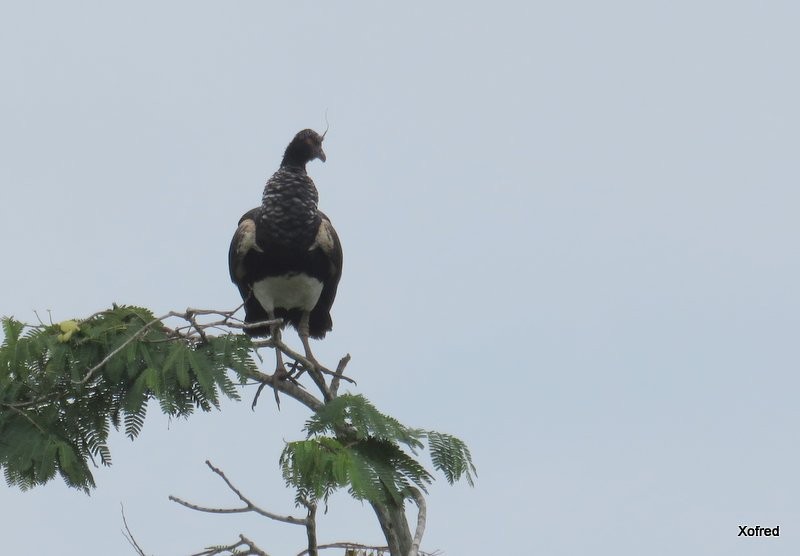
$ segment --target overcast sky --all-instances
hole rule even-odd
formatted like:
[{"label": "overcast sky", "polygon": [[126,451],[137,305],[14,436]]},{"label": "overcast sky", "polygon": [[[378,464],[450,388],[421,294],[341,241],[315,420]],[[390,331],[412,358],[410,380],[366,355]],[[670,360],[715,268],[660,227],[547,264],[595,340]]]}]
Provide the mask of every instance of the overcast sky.
[{"label": "overcast sky", "polygon": [[[240,214],[259,203],[264,181],[276,170],[285,146],[300,128],[324,129],[328,113],[327,162],[308,167],[345,248],[344,273],[333,313],[334,331],[313,350],[329,366],[349,351],[359,391],[405,424],[451,432],[469,442],[479,474],[475,489],[440,481],[430,490],[425,548],[451,555],[519,554],[778,555],[800,553],[799,343],[800,319],[798,69],[800,7],[794,2],[404,2],[392,8],[365,2],[325,3],[193,2],[4,2],[0,7],[0,243],[0,313],[31,321],[50,310],[55,321],[86,316],[115,302],[148,306],[157,313],[192,307],[233,308],[240,300],[227,272],[227,247]],[[138,441],[112,435],[113,467],[96,471],[97,489],[88,497],[56,481],[27,493],[0,486],[0,551],[9,554],[133,554],[121,533],[120,502],[141,545],[154,556],[186,555],[247,534],[272,554],[297,554],[305,545],[303,529],[245,516],[197,514],[166,500],[170,493],[203,504],[234,507],[237,500],[202,463],[208,458],[259,504],[278,513],[298,513],[276,467],[283,441],[297,439],[307,413],[286,399],[279,413],[266,395],[251,413],[251,390],[219,412],[171,422],[153,406]],[[372,510],[341,495],[319,519],[319,541],[383,541]],[[781,527],[779,539],[737,539],[743,524]]]}]

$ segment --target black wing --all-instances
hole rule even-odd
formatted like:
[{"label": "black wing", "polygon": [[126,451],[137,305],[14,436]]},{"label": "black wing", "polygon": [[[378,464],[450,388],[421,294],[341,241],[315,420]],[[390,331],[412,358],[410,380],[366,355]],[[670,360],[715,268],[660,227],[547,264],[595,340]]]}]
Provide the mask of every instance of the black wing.
[{"label": "black wing", "polygon": [[323,279],[323,288],[316,306],[311,310],[309,322],[310,335],[315,338],[324,337],[325,333],[332,329],[332,321],[330,311],[334,302],[342,272],[343,260],[343,250],[338,235],[328,217],[320,211],[321,220],[313,250],[318,250],[317,256],[321,256],[327,263],[326,275]]},{"label": "black wing", "polygon": [[[245,322],[259,322],[268,320],[268,315],[252,293],[252,285],[254,277],[250,276],[244,260],[251,251],[263,252],[261,248],[256,242],[256,223],[262,207],[257,207],[247,212],[240,218],[238,227],[233,236],[229,250],[229,269],[231,280],[237,287],[244,302],[245,314]],[[266,336],[270,334],[267,326],[257,328],[245,329],[245,333],[252,336]]]}]

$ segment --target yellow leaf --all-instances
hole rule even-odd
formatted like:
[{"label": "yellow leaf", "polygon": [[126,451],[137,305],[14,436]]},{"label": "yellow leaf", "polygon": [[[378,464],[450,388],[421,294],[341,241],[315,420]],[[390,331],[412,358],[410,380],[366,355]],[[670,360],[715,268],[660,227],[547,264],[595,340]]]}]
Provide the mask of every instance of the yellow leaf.
[{"label": "yellow leaf", "polygon": [[75,320],[67,320],[59,323],[59,328],[64,333],[57,336],[57,340],[62,343],[68,342],[74,333],[80,331],[80,327]]}]

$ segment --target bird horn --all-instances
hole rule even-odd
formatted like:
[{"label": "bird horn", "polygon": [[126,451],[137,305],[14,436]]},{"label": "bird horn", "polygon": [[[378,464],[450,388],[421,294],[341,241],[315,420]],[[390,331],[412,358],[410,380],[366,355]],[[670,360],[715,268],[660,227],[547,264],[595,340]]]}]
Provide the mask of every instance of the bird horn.
[{"label": "bird horn", "polygon": [[326,135],[329,128],[329,123],[327,115],[327,108],[325,114],[326,128],[321,137],[322,140],[324,140]]}]

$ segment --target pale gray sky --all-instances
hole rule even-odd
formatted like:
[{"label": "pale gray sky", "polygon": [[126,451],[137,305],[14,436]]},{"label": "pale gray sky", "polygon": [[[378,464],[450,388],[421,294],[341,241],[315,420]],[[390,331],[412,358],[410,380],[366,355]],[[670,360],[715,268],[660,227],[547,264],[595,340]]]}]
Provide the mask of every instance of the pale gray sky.
[{"label": "pale gray sky", "polygon": [[[472,448],[479,475],[476,489],[439,482],[431,490],[425,548],[450,554],[780,555],[800,552],[798,353],[800,259],[798,255],[800,84],[797,73],[799,7],[794,2],[441,2],[397,5],[298,2],[278,8],[262,2],[7,2],[0,6],[0,232],[3,254],[0,313],[33,321],[33,310],[52,310],[54,320],[85,316],[114,302],[145,305],[160,313],[189,306],[230,308],[240,300],[227,275],[227,246],[240,214],[259,202],[264,181],[276,168],[287,142],[301,128],[323,129],[328,111],[327,163],[308,166],[320,192],[320,207],[332,218],[345,246],[345,271],[333,313],[334,332],[314,349],[329,364],[348,351],[361,393],[406,424],[456,433]],[[153,407],[139,441],[113,435],[113,467],[96,471],[98,488],[89,498],[56,482],[27,493],[0,488],[0,552],[11,554],[132,554],[121,534],[120,501],[142,546],[156,556],[185,554],[247,534],[273,554],[295,554],[304,546],[303,530],[254,518],[197,514],[167,501],[169,493],[210,505],[236,505],[231,493],[202,464],[207,457],[264,507],[289,514],[292,500],[276,469],[283,440],[296,439],[306,414],[287,400],[279,413],[266,396],[252,414],[245,402],[172,424]],[[342,495],[320,519],[320,540],[382,541],[373,512]],[[738,524],[781,525],[779,539],[737,539]]]}]

